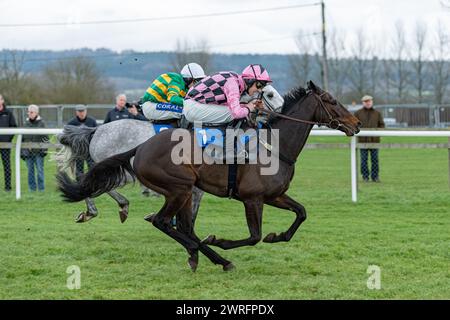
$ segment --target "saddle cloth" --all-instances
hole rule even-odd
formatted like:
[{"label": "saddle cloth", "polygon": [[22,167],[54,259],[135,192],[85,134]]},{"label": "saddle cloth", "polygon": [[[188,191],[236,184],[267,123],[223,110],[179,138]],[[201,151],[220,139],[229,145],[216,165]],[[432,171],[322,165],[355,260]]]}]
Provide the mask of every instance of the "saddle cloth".
[{"label": "saddle cloth", "polygon": [[[199,147],[201,147],[208,156],[220,162],[235,163],[239,160],[239,163],[251,160],[255,160],[257,156],[258,146],[258,130],[251,130],[245,129],[239,130],[241,122],[221,126],[207,127],[209,126],[195,127],[193,128],[196,142]],[[230,134],[230,130],[233,130],[232,135],[227,138],[227,133]]]}]

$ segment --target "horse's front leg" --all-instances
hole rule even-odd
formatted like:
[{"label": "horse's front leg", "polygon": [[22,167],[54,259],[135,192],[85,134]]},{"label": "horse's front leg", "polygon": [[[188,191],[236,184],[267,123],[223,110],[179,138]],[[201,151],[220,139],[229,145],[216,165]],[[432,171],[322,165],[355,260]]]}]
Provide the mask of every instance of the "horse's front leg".
[{"label": "horse's front leg", "polygon": [[257,244],[261,239],[262,225],[262,221],[263,203],[262,199],[243,200],[244,203],[247,222],[250,234],[250,237],[240,240],[232,240],[218,239],[213,235],[209,236],[201,242],[208,245],[214,245],[226,250],[235,248],[243,246],[249,246]]},{"label": "horse's front leg", "polygon": [[264,242],[273,243],[283,241],[289,241],[293,236],[299,227],[306,218],[306,211],[304,207],[300,204],[285,194],[264,203],[275,207],[284,209],[292,211],[296,213],[296,217],[294,221],[287,231],[283,232],[279,234],[273,233],[269,233],[263,240]]}]

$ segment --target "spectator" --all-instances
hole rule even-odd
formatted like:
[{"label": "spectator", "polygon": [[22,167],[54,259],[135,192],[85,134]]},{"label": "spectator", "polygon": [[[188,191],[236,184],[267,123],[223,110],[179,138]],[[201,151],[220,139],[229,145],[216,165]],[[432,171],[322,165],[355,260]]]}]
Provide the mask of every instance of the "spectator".
[{"label": "spectator", "polygon": [[[7,148],[2,148],[0,150],[4,172],[4,186],[6,191],[11,191],[11,172],[10,159],[11,149]],[[5,102],[1,94],[0,96],[0,128],[17,127],[16,121],[12,112],[6,108]],[[0,135],[0,142],[11,142],[13,138],[13,135]]]},{"label": "spectator", "polygon": [[[23,149],[21,156],[26,161],[28,170],[28,185],[30,191],[36,191],[36,189],[43,192],[45,188],[44,177],[44,158],[47,153],[47,149],[40,149]],[[30,105],[28,108],[28,117],[25,123],[25,127],[32,128],[45,128],[45,124],[39,115],[39,107],[35,105]],[[24,135],[23,142],[49,142],[48,136],[44,135]],[[36,183],[35,168],[37,172],[37,186]]]},{"label": "spectator", "polygon": [[[94,118],[87,115],[87,106],[79,104],[75,108],[75,113],[76,113],[75,117],[68,122],[68,126],[69,125],[84,127],[97,127],[97,122]],[[76,160],[76,175],[77,179],[83,174],[84,170],[84,160]],[[93,160],[90,158],[85,161],[89,169],[93,164]]]},{"label": "spectator", "polygon": [[139,113],[136,107],[127,108],[127,102],[125,94],[119,94],[116,98],[116,105],[113,109],[108,112],[106,117],[103,123],[108,123],[114,121],[122,119],[135,119],[144,121],[148,121],[143,115]]},{"label": "spectator", "polygon": [[[362,98],[363,108],[355,112],[355,116],[362,122],[362,128],[384,128],[385,124],[381,113],[373,108],[373,97],[366,95]],[[364,182],[369,182],[369,174],[373,182],[380,182],[379,175],[379,169],[378,148],[363,148],[361,151],[361,172]],[[380,137],[358,137],[358,142],[363,143],[380,143]],[[371,165],[371,170],[369,173],[368,162],[368,157],[370,151]]]}]

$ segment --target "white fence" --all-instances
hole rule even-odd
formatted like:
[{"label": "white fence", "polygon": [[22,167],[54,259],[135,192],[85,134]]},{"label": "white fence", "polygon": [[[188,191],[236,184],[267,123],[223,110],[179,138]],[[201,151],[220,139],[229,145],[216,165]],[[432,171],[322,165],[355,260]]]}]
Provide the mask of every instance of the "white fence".
[{"label": "white fence", "polygon": [[[17,135],[15,147],[15,170],[16,192],[16,199],[20,199],[21,195],[20,162],[20,152],[22,144],[22,136],[31,134],[36,135],[51,135],[61,133],[63,129],[35,129],[13,128],[0,128],[0,135]],[[408,131],[386,130],[362,130],[357,136],[372,137],[449,137],[449,180],[450,178],[450,131]],[[351,198],[353,202],[357,202],[357,150],[356,136],[353,137],[349,138],[351,177]],[[344,136],[343,132],[332,130],[323,130],[319,129],[310,131],[312,136]]]}]

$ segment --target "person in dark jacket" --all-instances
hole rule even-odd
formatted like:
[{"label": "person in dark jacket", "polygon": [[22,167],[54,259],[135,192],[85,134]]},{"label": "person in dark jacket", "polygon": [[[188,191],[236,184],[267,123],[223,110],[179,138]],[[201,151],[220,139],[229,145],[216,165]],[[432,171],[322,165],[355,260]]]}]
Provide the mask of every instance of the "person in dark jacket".
[{"label": "person in dark jacket", "polygon": [[126,95],[120,93],[116,98],[116,106],[111,110],[107,114],[104,123],[108,123],[114,121],[124,119],[133,119],[145,121],[148,121],[143,115],[139,113],[135,107],[129,108],[126,107],[127,103]]},{"label": "person in dark jacket", "polygon": [[[75,111],[76,113],[75,117],[68,122],[68,125],[78,126],[83,127],[83,126],[88,127],[97,127],[97,122],[94,118],[87,115],[87,106],[80,104],[75,107]],[[76,160],[76,173],[77,181],[82,174],[83,174],[84,170],[84,160]],[[89,169],[94,163],[90,157],[86,162]]]},{"label": "person in dark jacket", "polygon": [[80,104],[75,107],[75,111],[76,111],[75,117],[70,120],[67,124],[69,125],[80,126],[93,127],[97,127],[97,122],[95,118],[88,116],[87,110],[87,106]]},{"label": "person in dark jacket", "polygon": [[[4,173],[4,186],[6,191],[11,191],[11,163],[10,161],[11,149],[7,148],[2,148],[0,151]],[[0,128],[4,128],[17,127],[17,125],[12,111],[7,109],[2,95],[0,95]],[[11,142],[13,138],[13,135],[0,135],[0,142]]]},{"label": "person in dark jacket", "polygon": [[[28,185],[30,191],[36,191],[36,189],[43,192],[45,188],[44,177],[44,158],[47,153],[47,149],[37,149],[33,148],[31,149],[23,149],[22,152],[21,157],[26,161],[28,170]],[[30,105],[28,108],[28,117],[25,123],[25,127],[30,128],[45,128],[45,124],[39,115],[39,107],[35,105]],[[24,135],[23,142],[38,142],[44,143],[49,141],[48,135]],[[35,168],[37,172],[37,186],[36,183]]]},{"label": "person in dark jacket", "polygon": [[[354,114],[362,123],[362,128],[384,128],[385,124],[381,113],[373,108],[373,97],[366,95],[362,98],[363,107]],[[380,182],[379,175],[379,160],[378,158],[379,154],[377,148],[363,148],[361,151],[361,173],[365,182],[369,182],[369,174],[373,182]],[[358,137],[358,143],[380,143],[380,137]],[[371,171],[369,171],[368,164],[368,158],[370,152],[371,164]]]}]

